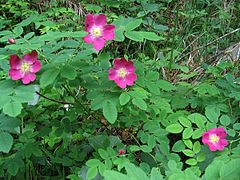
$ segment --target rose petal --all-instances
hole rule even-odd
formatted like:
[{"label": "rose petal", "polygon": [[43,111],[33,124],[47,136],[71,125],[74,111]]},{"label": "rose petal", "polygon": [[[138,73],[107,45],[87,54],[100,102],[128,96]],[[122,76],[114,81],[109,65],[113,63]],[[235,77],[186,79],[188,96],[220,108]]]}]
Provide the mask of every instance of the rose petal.
[{"label": "rose petal", "polygon": [[84,42],[88,43],[89,44],[93,42],[94,40],[93,36],[92,36],[90,34],[86,35],[86,36],[82,38]]},{"label": "rose petal", "polygon": [[12,80],[18,80],[22,78],[24,74],[19,70],[14,69],[10,69],[9,72],[9,76],[10,76]]},{"label": "rose petal", "polygon": [[86,15],[85,26],[85,31],[90,32],[91,27],[94,25],[94,15],[90,14],[88,14]]},{"label": "rose petal", "polygon": [[116,80],[115,78],[115,83],[121,88],[123,89],[126,88],[127,84],[126,85],[125,79],[121,78],[117,78]]},{"label": "rose petal", "polygon": [[22,59],[23,59],[29,63],[29,64],[33,64],[37,59],[38,54],[37,51],[33,50],[31,53],[24,55]]},{"label": "rose petal", "polygon": [[35,73],[38,72],[41,68],[41,64],[39,60],[37,60],[31,67],[31,72]]},{"label": "rose petal", "polygon": [[22,79],[23,84],[29,84],[30,82],[35,80],[36,79],[36,75],[33,73],[26,73]]},{"label": "rose petal", "polygon": [[131,85],[130,86],[134,84],[134,81],[138,80],[137,79],[137,75],[132,73],[133,74],[128,74],[126,78],[126,81],[127,85]]},{"label": "rose petal", "polygon": [[109,40],[113,40],[115,36],[114,29],[115,31],[115,26],[113,25],[105,25],[103,29],[103,35],[104,39]]},{"label": "rose petal", "polygon": [[13,69],[20,69],[21,64],[21,60],[18,56],[14,54],[15,55],[11,55],[10,58],[10,67]]},{"label": "rose petal", "polygon": [[109,80],[113,80],[116,79],[117,75],[116,77],[117,73],[116,70],[112,68],[111,67],[108,71],[109,75],[108,73],[108,78]]},{"label": "rose petal", "polygon": [[99,26],[103,26],[106,25],[106,16],[104,14],[100,14],[100,15],[95,16],[95,20],[94,21],[95,25]]},{"label": "rose petal", "polygon": [[119,59],[121,58],[116,58],[114,61],[114,68],[117,69],[124,67],[125,67],[125,65],[127,61],[123,58]]},{"label": "rose petal", "polygon": [[94,49],[98,50],[97,51],[101,50],[104,46],[106,42],[107,41],[102,38],[98,38],[93,41],[93,45]]}]

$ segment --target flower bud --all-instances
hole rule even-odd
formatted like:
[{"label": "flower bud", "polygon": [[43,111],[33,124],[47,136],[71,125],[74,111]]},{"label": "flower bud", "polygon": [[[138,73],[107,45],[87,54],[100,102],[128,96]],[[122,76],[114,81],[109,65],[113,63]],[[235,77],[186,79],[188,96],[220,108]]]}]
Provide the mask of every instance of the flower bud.
[{"label": "flower bud", "polygon": [[120,154],[118,155],[122,155],[125,154],[125,150],[124,149],[120,149],[118,153]]},{"label": "flower bud", "polygon": [[16,42],[13,38],[9,38],[8,41],[10,44],[16,44]]}]

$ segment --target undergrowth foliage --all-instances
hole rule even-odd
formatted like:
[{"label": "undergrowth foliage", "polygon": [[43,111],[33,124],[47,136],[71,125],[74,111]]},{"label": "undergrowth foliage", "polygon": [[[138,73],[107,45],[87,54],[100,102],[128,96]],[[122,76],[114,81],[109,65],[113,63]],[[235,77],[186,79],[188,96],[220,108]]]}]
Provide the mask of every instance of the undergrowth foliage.
[{"label": "undergrowth foliage", "polygon": [[52,178],[77,180],[86,179],[126,180],[130,179],[145,180],[177,179],[236,180],[240,178],[240,142],[240,88],[239,65],[240,44],[239,23],[239,3],[232,1],[228,2],[199,0],[195,1],[154,0],[90,1],[51,0],[47,1],[8,0],[0,5],[0,140],[0,177],[6,179],[48,179]]}]

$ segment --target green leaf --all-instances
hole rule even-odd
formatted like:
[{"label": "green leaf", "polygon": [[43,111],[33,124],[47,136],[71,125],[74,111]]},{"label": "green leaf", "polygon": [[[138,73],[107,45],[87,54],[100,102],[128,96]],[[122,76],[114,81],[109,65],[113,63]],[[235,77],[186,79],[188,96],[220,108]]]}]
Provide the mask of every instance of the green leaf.
[{"label": "green leaf", "polygon": [[205,128],[205,122],[207,121],[206,117],[198,113],[192,113],[194,114],[190,114],[188,117],[188,119],[190,119],[192,123],[194,123],[200,128]]},{"label": "green leaf", "polygon": [[158,86],[162,89],[166,91],[171,91],[176,89],[174,85],[173,86],[170,82],[163,80],[159,80],[156,82]]},{"label": "green leaf", "polygon": [[16,118],[11,118],[13,117],[6,116],[2,114],[0,114],[0,130],[3,131],[8,131],[13,132],[14,130],[14,128],[18,127],[20,125],[20,121]]},{"label": "green leaf", "polygon": [[191,158],[187,160],[186,163],[187,164],[193,166],[197,164],[197,160],[193,158]]},{"label": "green leaf", "polygon": [[122,106],[123,106],[129,102],[131,98],[126,92],[124,92],[120,95],[119,99],[121,107]]},{"label": "green leaf", "polygon": [[142,32],[134,31],[126,31],[125,34],[126,37],[134,41],[139,42],[143,42],[143,38],[144,39],[141,33]]},{"label": "green leaf", "polygon": [[184,143],[187,147],[191,149],[193,146],[193,144],[191,140],[187,139],[182,141],[184,142]]},{"label": "green leaf", "polygon": [[228,126],[231,122],[231,120],[229,116],[227,115],[222,115],[220,119],[221,124],[225,126]]},{"label": "green leaf", "polygon": [[75,71],[74,67],[71,66],[67,64],[68,65],[63,66],[61,70],[61,76],[70,80],[74,80],[76,78],[77,74],[76,69]]},{"label": "green leaf", "polygon": [[51,84],[52,84],[59,74],[60,71],[58,70],[60,69],[52,68],[47,70],[41,75],[40,82],[41,87],[45,88],[47,86]]},{"label": "green leaf", "polygon": [[33,85],[30,85],[26,86],[18,86],[15,90],[15,94],[17,94],[13,96],[13,98],[15,101],[24,102],[29,102],[33,100],[34,98],[35,90]]},{"label": "green leaf", "polygon": [[179,123],[174,123],[176,124],[172,124],[166,127],[166,131],[170,132],[171,133],[177,134],[181,132],[182,132],[183,128]]},{"label": "green leaf", "polygon": [[142,145],[141,147],[140,145],[140,148],[143,152],[148,153],[150,153],[152,151],[152,147],[151,149],[150,147],[146,145]]},{"label": "green leaf", "polygon": [[108,120],[107,121],[113,124],[117,119],[117,115],[118,115],[116,107],[116,105],[111,101],[108,100],[104,102],[103,105],[103,113],[104,117]]},{"label": "green leaf", "polygon": [[98,149],[98,152],[101,157],[101,158],[106,159],[108,158],[108,154],[107,151],[106,151],[103,149]]},{"label": "green leaf", "polygon": [[179,122],[185,127],[192,127],[192,124],[191,123],[187,118],[183,117],[179,117]]},{"label": "green leaf", "polygon": [[125,30],[127,31],[131,31],[140,26],[142,22],[142,19],[133,19],[135,20],[131,20],[127,25],[126,23],[126,27]]},{"label": "green leaf", "polygon": [[128,176],[118,172],[111,170],[106,170],[104,173],[104,179],[107,180],[129,180],[129,177]]},{"label": "green leaf", "polygon": [[130,177],[132,177],[132,179],[143,180],[149,180],[149,179],[145,173],[141,168],[137,167],[134,165],[130,163],[126,163],[125,167],[128,175]]},{"label": "green leaf", "polygon": [[201,145],[199,141],[196,141],[193,146],[193,150],[195,154],[199,153],[201,149]]},{"label": "green leaf", "polygon": [[233,129],[238,131],[239,129],[240,131],[240,123],[236,123],[233,125]]},{"label": "green leaf", "polygon": [[18,26],[13,29],[13,33],[14,33],[18,36],[20,36],[23,32],[23,28],[20,26]]},{"label": "green leaf", "polygon": [[197,161],[199,162],[203,162],[206,158],[206,155],[204,153],[200,153],[197,157]]},{"label": "green leaf", "polygon": [[15,117],[21,113],[22,108],[23,108],[21,103],[16,101],[9,101],[8,103],[3,106],[3,113],[8,115],[12,117]]},{"label": "green leaf", "polygon": [[186,149],[182,151],[186,156],[193,157],[195,154],[192,150],[188,149]]},{"label": "green leaf", "polygon": [[183,139],[188,139],[192,136],[193,132],[193,130],[190,126],[189,128],[184,129],[183,134]]},{"label": "green leaf", "polygon": [[149,81],[148,83],[147,81],[147,85],[146,83],[147,87],[151,93],[158,95],[160,94],[160,90],[158,86],[153,82]]},{"label": "green leaf", "polygon": [[150,180],[163,180],[163,178],[161,174],[159,169],[155,167],[153,167],[151,171],[151,176]]},{"label": "green leaf", "polygon": [[221,179],[228,179],[228,180],[232,179],[232,180],[236,179],[237,180],[240,176],[239,166],[240,164],[240,158],[236,158],[238,159],[233,159],[223,165],[220,170],[220,175]]},{"label": "green leaf", "polygon": [[8,153],[10,150],[13,144],[13,138],[9,133],[5,132],[0,132],[0,152]]},{"label": "green leaf", "polygon": [[206,168],[205,172],[205,176],[206,180],[216,180],[214,179],[218,180],[220,179],[219,174],[220,168],[224,165],[224,161],[219,160],[215,160]]},{"label": "green leaf", "polygon": [[151,41],[155,41],[164,40],[165,38],[158,36],[156,33],[152,32],[142,32],[142,36],[146,39]]},{"label": "green leaf", "polygon": [[2,96],[0,99],[0,109],[2,109],[4,105],[8,103],[11,99],[11,97],[9,96]]},{"label": "green leaf", "polygon": [[205,108],[205,114],[208,119],[212,122],[217,123],[218,121],[218,119],[220,115],[220,110],[214,106],[210,106],[212,105],[208,106]]},{"label": "green leaf", "polygon": [[172,151],[176,152],[180,152],[185,149],[185,146],[182,140],[177,141],[174,145],[173,144]]},{"label": "green leaf", "polygon": [[202,129],[196,129],[193,133],[192,137],[193,139],[197,139],[201,137],[203,132],[205,131]]},{"label": "green leaf", "polygon": [[91,180],[96,176],[98,172],[97,167],[91,167],[93,168],[89,168],[87,172],[87,180]]},{"label": "green leaf", "polygon": [[99,166],[99,164],[101,164],[100,160],[96,159],[91,159],[87,161],[86,164],[87,166],[92,168],[95,167]]},{"label": "green leaf", "polygon": [[138,98],[133,98],[132,101],[133,104],[139,108],[146,111],[147,110],[147,106],[146,102],[142,99]]}]

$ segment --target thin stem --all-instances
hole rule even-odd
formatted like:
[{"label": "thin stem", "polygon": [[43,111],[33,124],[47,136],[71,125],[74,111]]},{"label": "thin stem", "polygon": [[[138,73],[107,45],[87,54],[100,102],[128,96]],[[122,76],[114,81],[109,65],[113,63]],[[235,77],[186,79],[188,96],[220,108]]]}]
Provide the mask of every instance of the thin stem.
[{"label": "thin stem", "polygon": [[208,46],[224,38],[225,37],[237,32],[240,31],[240,28],[238,28],[228,33],[223,35],[224,36],[219,37],[216,39],[210,42],[209,42],[205,45],[201,46],[186,54],[176,61],[179,61],[185,57],[196,51]]},{"label": "thin stem", "polygon": [[53,99],[46,96],[36,91],[35,92],[35,93],[44,98],[51,101],[62,104],[72,104],[73,106],[74,103],[62,101]]}]

